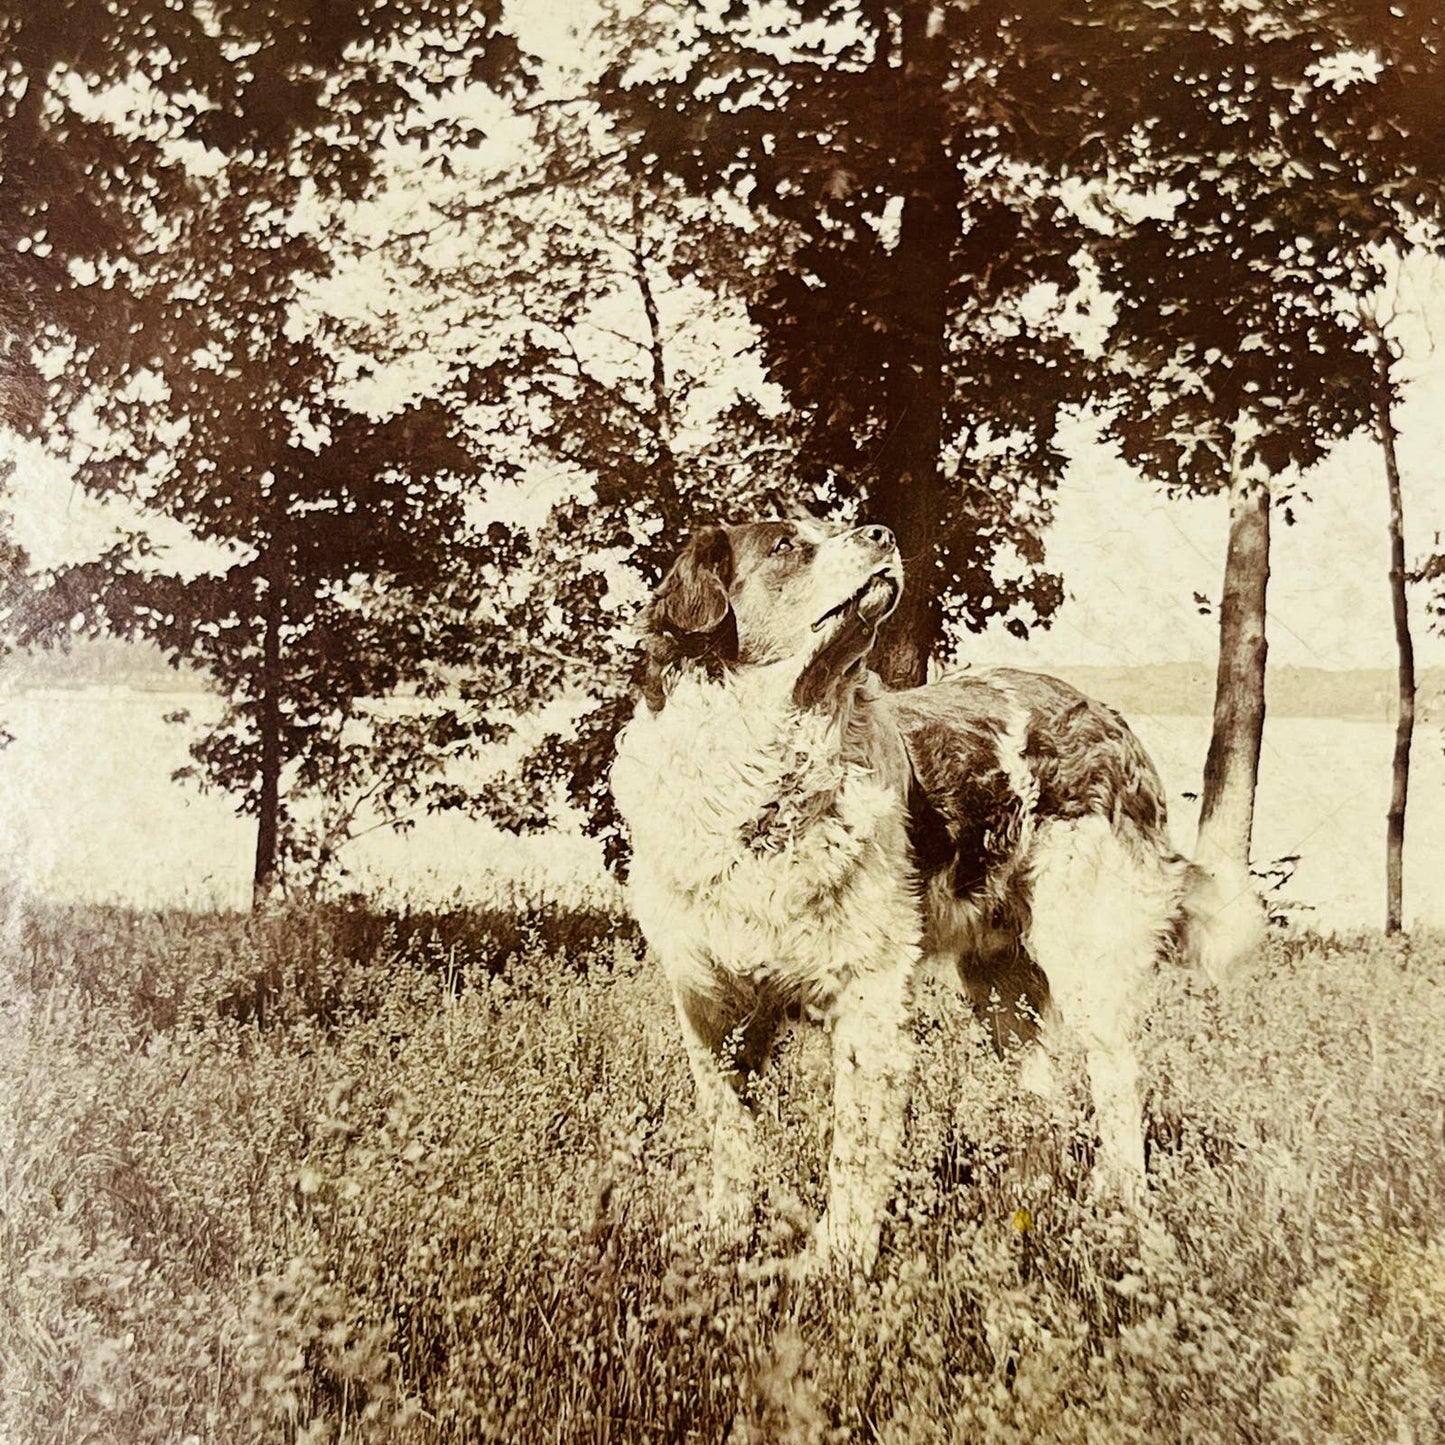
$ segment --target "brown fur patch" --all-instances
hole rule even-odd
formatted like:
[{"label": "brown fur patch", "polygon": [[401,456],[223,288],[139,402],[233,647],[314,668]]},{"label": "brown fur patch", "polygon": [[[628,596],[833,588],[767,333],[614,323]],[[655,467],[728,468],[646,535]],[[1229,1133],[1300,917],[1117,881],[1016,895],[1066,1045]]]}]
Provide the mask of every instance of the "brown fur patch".
[{"label": "brown fur patch", "polygon": [[680,991],[677,998],[690,1026],[715,1058],[732,1087],[741,1093],[749,1077],[763,1070],[782,1022],[790,1013],[790,1001],[781,991],[765,983],[755,984],[718,969],[708,991]]},{"label": "brown fur patch", "polygon": [[[964,897],[1016,846],[1025,808],[1039,821],[1098,815],[1128,826],[1143,841],[1167,849],[1167,813],[1162,784],[1144,749],[1118,714],[1055,678],[1009,668],[954,677],[888,698],[903,734],[921,786],[945,820],[957,846],[953,860],[955,892]],[[1021,713],[1026,720],[1022,761],[1038,790],[1034,798],[1022,798],[999,750],[1011,718]]]},{"label": "brown fur patch", "polygon": [[[1007,1039],[1031,1039],[1049,999],[1049,982],[1022,945],[1030,917],[1030,889],[1019,851],[1025,829],[1050,820],[1100,815],[1152,847],[1168,852],[1163,788],[1146,753],[1120,716],[1057,679],[1008,668],[954,677],[886,699],[904,736],[915,779],[908,802],[910,833],[921,881],[932,886],[927,948],[955,955],[964,989],[1000,1049]],[[1005,736],[1024,725],[1022,757],[1004,759]],[[1035,787],[1021,795],[1018,771],[1020,762]]]},{"label": "brown fur patch", "polygon": [[857,680],[856,668],[872,646],[876,635],[876,627],[855,614],[846,618],[833,635],[804,668],[794,687],[793,696],[796,706],[801,710],[834,711],[839,704],[842,690]]}]

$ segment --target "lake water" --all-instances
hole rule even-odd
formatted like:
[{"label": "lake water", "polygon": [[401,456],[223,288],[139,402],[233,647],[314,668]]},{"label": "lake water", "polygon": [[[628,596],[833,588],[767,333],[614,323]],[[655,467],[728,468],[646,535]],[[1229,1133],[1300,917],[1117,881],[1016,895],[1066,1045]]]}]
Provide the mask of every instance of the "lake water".
[{"label": "lake water", "polygon": [[[182,706],[202,716],[209,702],[194,695],[55,692],[0,698],[0,716],[17,738],[0,756],[0,837],[14,870],[28,887],[54,898],[120,900],[149,906],[243,906],[248,898],[254,826],[233,814],[228,799],[170,782],[170,772],[186,763],[187,729],[163,722],[164,714]],[[1383,722],[1279,717],[1267,723],[1256,822],[1257,862],[1297,853],[1302,859],[1281,897],[1310,908],[1301,915],[1324,927],[1378,926],[1383,921],[1384,829],[1393,729]],[[604,878],[596,845],[576,832],[518,839],[478,822],[442,815],[422,818],[409,834],[374,833],[352,845],[345,862],[367,890],[421,901],[473,896],[515,878],[566,894]],[[1406,858],[1406,922],[1445,923],[1445,758],[1438,726],[1417,728]],[[1209,732],[1205,717],[1133,714],[1131,723],[1156,760],[1169,791],[1176,844],[1185,852],[1192,842],[1197,808],[1182,795],[1197,789]]]}]

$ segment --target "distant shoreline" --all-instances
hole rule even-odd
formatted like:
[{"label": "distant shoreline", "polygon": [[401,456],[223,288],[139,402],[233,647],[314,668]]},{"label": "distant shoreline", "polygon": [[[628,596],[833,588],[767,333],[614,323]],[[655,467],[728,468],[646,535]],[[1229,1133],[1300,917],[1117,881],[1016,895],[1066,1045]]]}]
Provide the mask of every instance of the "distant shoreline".
[{"label": "distant shoreline", "polygon": [[[1392,668],[1336,670],[1283,665],[1267,669],[1266,710],[1274,716],[1313,717],[1392,723],[1397,716],[1397,678]],[[1211,716],[1215,683],[1214,666],[1200,663],[1166,663],[1132,667],[1083,666],[1046,669],[1123,713],[1167,713],[1172,715]],[[1445,719],[1445,669],[1425,669],[1417,677],[1417,719],[1427,725]]]},{"label": "distant shoreline", "polygon": [[[15,654],[0,663],[0,697],[70,693],[100,698],[156,694],[209,694],[202,674],[170,666],[154,647],[111,640],[81,640],[67,652]],[[1202,662],[1169,662],[1134,666],[1039,666],[1037,670],[1057,676],[1125,714],[1210,715],[1213,707],[1214,667]],[[1267,708],[1276,716],[1313,717],[1389,722],[1395,719],[1396,678],[1392,667],[1339,670],[1281,665],[1268,669]],[[1445,669],[1423,669],[1418,686],[1418,716],[1427,725],[1445,719]]]}]

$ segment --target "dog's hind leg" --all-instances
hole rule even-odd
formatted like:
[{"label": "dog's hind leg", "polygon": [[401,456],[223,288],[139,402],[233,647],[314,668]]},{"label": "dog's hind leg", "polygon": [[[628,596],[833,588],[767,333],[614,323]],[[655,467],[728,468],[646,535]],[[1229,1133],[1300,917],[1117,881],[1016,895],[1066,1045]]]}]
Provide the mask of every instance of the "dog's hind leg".
[{"label": "dog's hind leg", "polygon": [[1100,1146],[1099,1172],[1128,1199],[1139,1199],[1146,1175],[1136,1042],[1151,973],[1173,910],[1174,883],[1147,846],[1118,837],[1106,818],[1091,816],[1072,821],[1052,823],[1041,833],[1033,857],[1032,914],[1028,932],[1029,951],[1046,974],[1057,1013],[1084,1046]]},{"label": "dog's hind leg", "polygon": [[[1053,1066],[1045,1041],[1053,1011],[1048,979],[1024,947],[1022,930],[1027,918],[1001,917],[995,907],[991,913],[949,900],[940,930],[935,915],[935,947],[941,942],[947,950],[942,955],[956,974],[977,1020],[985,1027],[996,1056],[1003,1057],[1012,1049],[1019,1053],[1019,1086],[1046,1099],[1054,1094]],[[929,961],[941,972],[942,960],[937,957]]]},{"label": "dog's hind leg", "polygon": [[712,1142],[712,1179],[708,1202],[708,1223],[721,1234],[742,1236],[750,1231],[753,1211],[754,1120],[744,1094],[749,1079],[764,1067],[778,1026],[780,1010],[776,1002],[763,994],[722,978],[711,988],[674,984],[674,1000],[699,1102]]},{"label": "dog's hind leg", "polygon": [[984,1025],[996,1055],[1002,1058],[1012,1047],[1020,1050],[1025,1061],[1044,1053],[1038,1038],[1050,1012],[1050,989],[1047,977],[1025,950],[1018,927],[1011,928],[975,929],[957,960],[958,976],[976,1017]]}]

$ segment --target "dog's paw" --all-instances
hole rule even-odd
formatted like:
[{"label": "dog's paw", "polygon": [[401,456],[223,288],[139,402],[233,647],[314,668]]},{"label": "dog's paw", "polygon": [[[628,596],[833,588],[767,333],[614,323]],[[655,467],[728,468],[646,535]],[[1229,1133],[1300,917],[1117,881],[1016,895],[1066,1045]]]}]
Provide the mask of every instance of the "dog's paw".
[{"label": "dog's paw", "polygon": [[715,1185],[707,1200],[703,1221],[705,1238],[716,1252],[747,1251],[751,1244],[755,1226],[755,1212],[754,1203],[750,1193],[742,1189]]},{"label": "dog's paw", "polygon": [[881,1228],[878,1222],[867,1222],[842,1216],[829,1209],[820,1218],[804,1256],[812,1273],[835,1272],[862,1278],[871,1276],[879,1255]]}]

